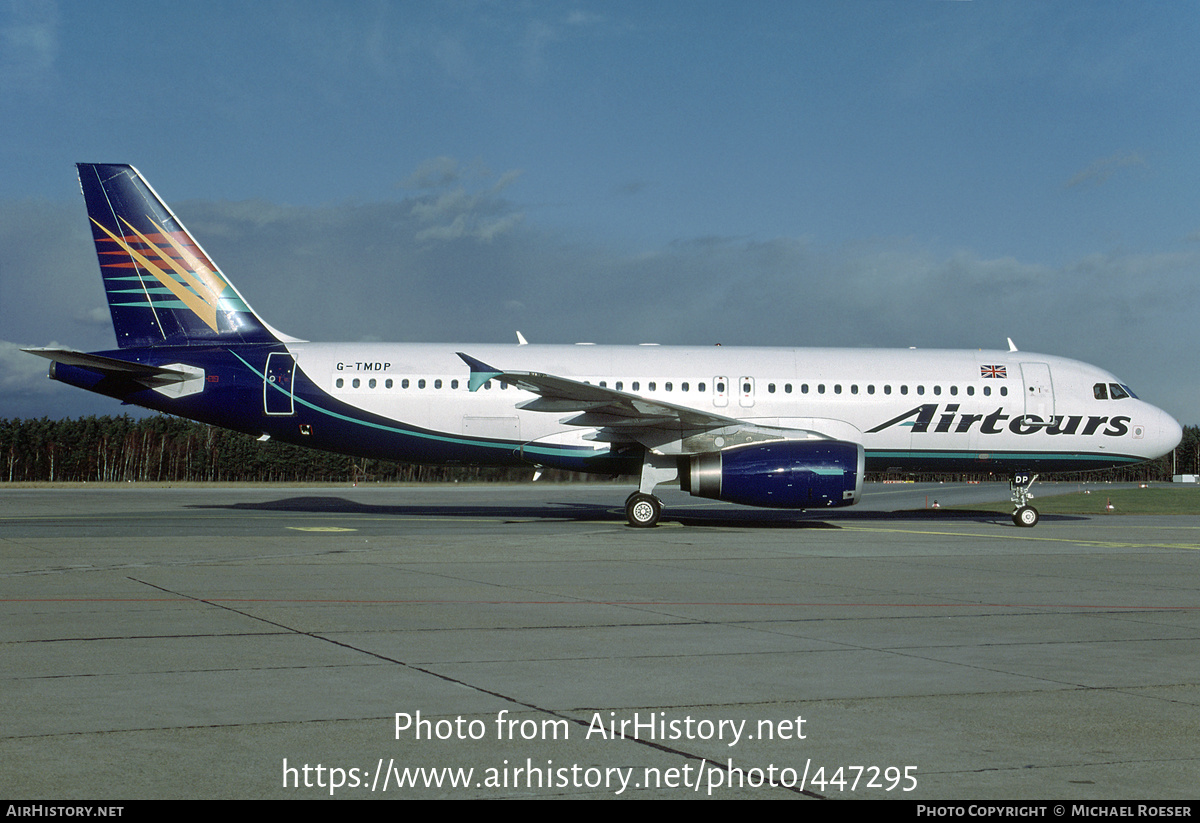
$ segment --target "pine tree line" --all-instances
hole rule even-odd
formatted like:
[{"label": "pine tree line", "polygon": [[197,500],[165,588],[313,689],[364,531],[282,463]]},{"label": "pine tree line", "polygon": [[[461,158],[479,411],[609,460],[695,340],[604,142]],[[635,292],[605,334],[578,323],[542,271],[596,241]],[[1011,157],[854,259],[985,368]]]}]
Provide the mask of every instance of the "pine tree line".
[{"label": "pine tree line", "polygon": [[[511,469],[462,466],[431,466],[382,460],[359,459],[273,441],[260,442],[253,436],[166,415],[135,419],[125,416],[94,416],[76,419],[0,419],[0,482],[50,481],[153,482],[207,481],[220,482],[377,482],[506,481],[529,480],[533,467]],[[571,479],[568,472],[557,479]]]},{"label": "pine tree line", "polygon": [[[363,482],[527,481],[533,468],[495,468],[460,466],[432,466],[381,460],[361,459],[270,441],[263,443],[252,436],[166,415],[141,418],[126,416],[93,416],[76,419],[0,419],[0,482],[140,481],[155,482],[205,481],[226,482]],[[1046,476],[1042,479],[1137,481],[1167,481],[1173,473],[1200,474],[1200,427],[1188,426],[1175,453],[1140,465],[1079,474]],[[1002,479],[987,475],[928,475],[922,479]],[[568,472],[546,472],[546,480],[576,480],[584,476]]]}]

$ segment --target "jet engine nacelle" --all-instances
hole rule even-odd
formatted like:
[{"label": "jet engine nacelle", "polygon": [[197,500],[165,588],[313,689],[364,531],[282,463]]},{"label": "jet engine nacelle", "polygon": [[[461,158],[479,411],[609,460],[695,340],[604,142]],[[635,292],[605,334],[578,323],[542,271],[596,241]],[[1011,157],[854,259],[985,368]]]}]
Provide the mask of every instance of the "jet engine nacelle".
[{"label": "jet engine nacelle", "polygon": [[858,502],[862,492],[865,455],[863,445],[844,441],[826,440],[822,441],[782,441],[744,446],[717,452],[694,455],[686,459],[688,465],[680,467],[681,488],[693,495],[746,505],[779,508],[819,508],[849,506]]}]

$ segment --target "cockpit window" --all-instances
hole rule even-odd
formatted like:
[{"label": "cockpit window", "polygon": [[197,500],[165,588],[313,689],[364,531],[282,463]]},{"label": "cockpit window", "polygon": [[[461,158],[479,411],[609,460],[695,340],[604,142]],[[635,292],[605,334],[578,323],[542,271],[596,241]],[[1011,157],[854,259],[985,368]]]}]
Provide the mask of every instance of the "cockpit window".
[{"label": "cockpit window", "polygon": [[1116,400],[1131,398],[1137,399],[1137,395],[1132,392],[1127,385],[1114,383],[1110,384],[1098,383],[1093,385],[1093,391],[1095,399],[1100,400],[1105,400],[1109,399]]}]

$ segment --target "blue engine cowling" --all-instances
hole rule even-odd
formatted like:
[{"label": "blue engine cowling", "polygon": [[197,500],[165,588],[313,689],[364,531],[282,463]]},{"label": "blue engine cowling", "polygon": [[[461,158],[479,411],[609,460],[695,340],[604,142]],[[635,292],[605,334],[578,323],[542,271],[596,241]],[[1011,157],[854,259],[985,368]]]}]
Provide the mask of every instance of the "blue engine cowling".
[{"label": "blue engine cowling", "polygon": [[857,503],[861,497],[865,456],[862,444],[831,440],[827,441],[784,441],[743,446],[722,451],[690,456],[680,472],[681,488],[693,495],[746,505],[779,508],[819,508],[848,506]]}]

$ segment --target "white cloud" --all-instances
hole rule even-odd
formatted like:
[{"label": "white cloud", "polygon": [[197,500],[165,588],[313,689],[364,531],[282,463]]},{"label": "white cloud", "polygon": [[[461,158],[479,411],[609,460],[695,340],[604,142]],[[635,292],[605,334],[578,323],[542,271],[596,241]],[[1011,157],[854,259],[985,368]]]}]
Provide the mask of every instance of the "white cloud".
[{"label": "white cloud", "polygon": [[473,170],[464,170],[454,158],[442,156],[423,162],[404,184],[405,188],[417,188],[427,192],[412,203],[410,214],[424,225],[416,234],[417,241],[443,241],[468,238],[489,242],[514,229],[524,217],[497,196],[521,177],[521,170],[512,170],[502,173],[494,182],[490,182],[492,174],[479,162]]},{"label": "white cloud", "polygon": [[[28,393],[46,394],[52,386],[47,377],[49,360],[21,351],[21,348],[29,346],[0,340],[0,392],[7,394]],[[58,344],[50,343],[49,347],[58,347]]]},{"label": "white cloud", "polygon": [[424,160],[418,167],[401,185],[402,188],[414,189],[437,188],[457,182],[460,176],[459,164],[454,158],[446,156],[440,156]]}]

